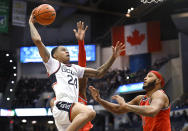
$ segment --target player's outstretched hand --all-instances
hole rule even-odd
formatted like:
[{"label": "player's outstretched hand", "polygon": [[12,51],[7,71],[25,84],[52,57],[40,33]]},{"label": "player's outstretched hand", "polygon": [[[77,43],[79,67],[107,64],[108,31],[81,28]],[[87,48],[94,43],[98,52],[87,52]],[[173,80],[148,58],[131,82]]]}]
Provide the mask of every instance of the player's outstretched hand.
[{"label": "player's outstretched hand", "polygon": [[89,86],[89,89],[93,98],[95,101],[99,101],[100,99],[100,95],[98,90],[92,86]]},{"label": "player's outstretched hand", "polygon": [[125,51],[125,45],[121,42],[117,41],[115,46],[112,46],[113,54],[116,59],[118,56],[120,56],[120,53],[124,51]]},{"label": "player's outstretched hand", "polygon": [[123,97],[122,97],[118,95],[114,95],[116,96],[112,96],[112,99],[117,101],[118,102],[120,106],[126,104],[126,103]]},{"label": "player's outstretched hand", "polygon": [[78,22],[77,23],[77,30],[75,29],[73,29],[73,31],[75,34],[76,39],[79,40],[84,40],[85,36],[85,32],[87,31],[88,27],[89,26],[84,27],[84,22],[80,21]]}]

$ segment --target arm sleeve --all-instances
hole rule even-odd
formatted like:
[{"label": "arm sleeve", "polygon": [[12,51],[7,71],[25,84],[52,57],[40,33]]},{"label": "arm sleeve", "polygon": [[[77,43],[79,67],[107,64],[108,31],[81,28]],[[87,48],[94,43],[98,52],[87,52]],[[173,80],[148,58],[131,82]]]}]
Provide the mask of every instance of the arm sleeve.
[{"label": "arm sleeve", "polygon": [[58,71],[60,67],[61,63],[57,60],[51,57],[51,54],[50,57],[47,63],[43,62],[47,70],[48,76],[49,76],[54,73]]},{"label": "arm sleeve", "polygon": [[78,65],[82,67],[86,67],[86,53],[84,45],[84,40],[78,40],[79,48],[78,61]]},{"label": "arm sleeve", "polygon": [[74,65],[75,69],[77,70],[77,74],[76,74],[78,78],[83,78],[84,72],[85,71],[85,67],[77,66],[79,65]]}]

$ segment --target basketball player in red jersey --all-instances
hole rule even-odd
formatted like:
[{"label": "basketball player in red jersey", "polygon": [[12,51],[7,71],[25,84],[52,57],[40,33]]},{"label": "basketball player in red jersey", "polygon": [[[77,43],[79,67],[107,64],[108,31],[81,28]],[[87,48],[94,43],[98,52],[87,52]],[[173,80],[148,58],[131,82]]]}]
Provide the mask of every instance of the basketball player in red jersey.
[{"label": "basketball player in red jersey", "polygon": [[107,109],[109,111],[113,113],[122,114],[122,113],[133,112],[141,116],[142,118],[143,131],[171,131],[170,116],[170,102],[168,97],[162,89],[163,88],[165,84],[164,80],[162,76],[159,72],[155,71],[150,71],[144,79],[144,83],[143,87],[146,91],[146,95],[139,95],[129,102],[126,103],[123,98],[118,95],[112,96],[112,99],[114,99],[119,103],[117,104],[111,103],[100,98],[99,91],[93,87],[91,85],[89,88],[94,99]]},{"label": "basketball player in red jersey", "polygon": [[[77,30],[75,29],[73,30],[75,34],[75,36],[78,41],[79,47],[78,64],[78,65],[82,67],[86,67],[86,52],[84,46],[84,41],[85,33],[87,30],[88,26],[87,25],[84,29],[84,22],[79,21],[78,23],[77,21]],[[79,79],[79,96],[78,101],[83,104],[86,105],[87,105],[86,89],[87,87],[87,78],[81,78],[83,79]],[[80,131],[88,131],[94,126],[90,123],[92,122],[88,122],[84,127],[79,130]]]}]

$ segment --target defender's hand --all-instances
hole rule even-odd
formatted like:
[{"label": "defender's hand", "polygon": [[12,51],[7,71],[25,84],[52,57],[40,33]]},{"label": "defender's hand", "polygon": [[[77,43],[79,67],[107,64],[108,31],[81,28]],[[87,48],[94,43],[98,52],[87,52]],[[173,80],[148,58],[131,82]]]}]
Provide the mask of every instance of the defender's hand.
[{"label": "defender's hand", "polygon": [[75,34],[76,39],[79,40],[84,40],[85,36],[85,32],[87,31],[88,27],[87,25],[84,29],[84,22],[79,21],[78,23],[77,21],[77,30],[75,29],[73,29],[73,31]]}]

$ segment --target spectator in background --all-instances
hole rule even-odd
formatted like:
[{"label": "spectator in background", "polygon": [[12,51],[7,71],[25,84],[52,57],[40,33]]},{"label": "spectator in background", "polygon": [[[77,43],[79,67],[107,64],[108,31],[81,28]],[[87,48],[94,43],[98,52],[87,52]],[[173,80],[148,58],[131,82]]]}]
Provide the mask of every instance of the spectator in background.
[{"label": "spectator in background", "polygon": [[184,121],[188,123],[188,116],[186,110],[183,110],[183,115],[182,113]]}]

